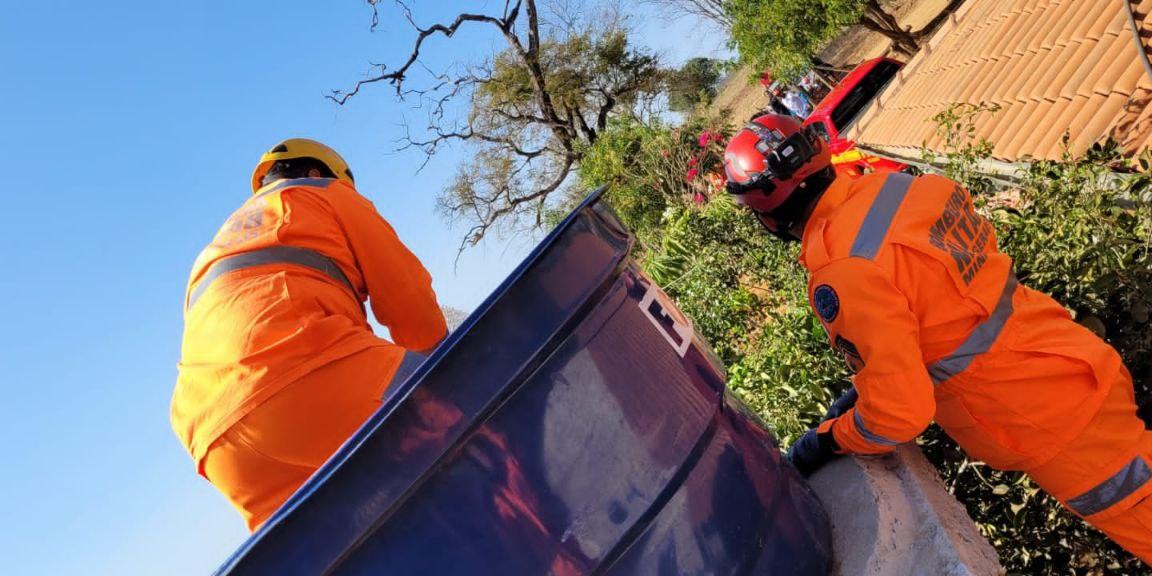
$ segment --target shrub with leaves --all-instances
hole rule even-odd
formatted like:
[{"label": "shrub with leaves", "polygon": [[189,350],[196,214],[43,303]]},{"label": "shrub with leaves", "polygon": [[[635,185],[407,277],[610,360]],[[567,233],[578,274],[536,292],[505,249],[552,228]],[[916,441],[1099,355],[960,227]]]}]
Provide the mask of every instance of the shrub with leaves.
[{"label": "shrub with leaves", "polygon": [[607,197],[624,222],[628,224],[644,248],[660,244],[666,209],[704,202],[718,192],[716,176],[722,172],[723,141],[730,130],[725,117],[694,117],[679,126],[672,126],[658,119],[644,120],[621,117],[612,120],[595,143],[581,150],[583,159],[578,172],[582,185],[573,189],[578,196],[592,187],[608,185]]},{"label": "shrub with leaves", "polygon": [[665,80],[669,107],[672,111],[683,112],[690,112],[698,106],[710,103],[716,94],[718,85],[725,63],[719,60],[703,57],[696,57],[688,60],[678,69],[669,72]]},{"label": "shrub with leaves", "polygon": [[943,164],[942,175],[959,182],[964,182],[970,193],[976,196],[991,192],[994,187],[994,182],[980,171],[980,161],[990,157],[993,149],[993,144],[984,138],[975,138],[976,129],[975,124],[980,116],[993,114],[1001,110],[999,105],[961,103],[953,105],[931,117],[937,134],[945,143],[945,150],[941,152],[924,148],[921,154],[923,161],[934,164]]}]

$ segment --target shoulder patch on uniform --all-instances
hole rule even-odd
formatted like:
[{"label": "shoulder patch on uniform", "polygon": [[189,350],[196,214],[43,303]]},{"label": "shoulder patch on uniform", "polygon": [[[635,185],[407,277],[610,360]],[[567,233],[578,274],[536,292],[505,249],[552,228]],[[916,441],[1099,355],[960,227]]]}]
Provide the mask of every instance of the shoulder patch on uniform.
[{"label": "shoulder patch on uniform", "polygon": [[824,322],[829,323],[833,322],[838,315],[840,306],[839,298],[836,292],[830,285],[822,284],[815,289],[813,296],[813,302],[816,312]]}]

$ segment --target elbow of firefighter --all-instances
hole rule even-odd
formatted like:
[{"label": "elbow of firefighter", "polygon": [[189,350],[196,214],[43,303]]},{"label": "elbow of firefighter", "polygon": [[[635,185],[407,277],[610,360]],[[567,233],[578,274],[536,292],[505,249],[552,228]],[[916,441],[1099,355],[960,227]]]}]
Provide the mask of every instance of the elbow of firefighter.
[{"label": "elbow of firefighter", "polygon": [[928,396],[913,404],[903,416],[901,428],[893,439],[901,443],[911,442],[928,428],[935,416],[935,403],[934,398],[930,393]]}]

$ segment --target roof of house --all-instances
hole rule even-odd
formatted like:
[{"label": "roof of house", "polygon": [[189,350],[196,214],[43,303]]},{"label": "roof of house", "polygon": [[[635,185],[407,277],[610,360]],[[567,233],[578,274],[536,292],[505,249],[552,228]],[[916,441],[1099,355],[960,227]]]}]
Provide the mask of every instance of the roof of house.
[{"label": "roof of house", "polygon": [[[1152,147],[1152,72],[1146,70],[1146,49],[1133,39],[1124,0],[967,0],[921,49],[852,129],[847,137],[899,154],[915,156],[924,147],[940,151],[945,145],[932,117],[957,103],[997,105],[998,112],[982,112],[973,117],[976,138],[985,138],[994,145],[993,157],[1010,161],[1028,157],[1057,159],[1064,152],[1063,134],[1069,132],[1071,152],[1077,153],[1111,135],[1132,154]],[[1152,0],[1132,0],[1138,30],[1146,41],[1152,33]]]}]

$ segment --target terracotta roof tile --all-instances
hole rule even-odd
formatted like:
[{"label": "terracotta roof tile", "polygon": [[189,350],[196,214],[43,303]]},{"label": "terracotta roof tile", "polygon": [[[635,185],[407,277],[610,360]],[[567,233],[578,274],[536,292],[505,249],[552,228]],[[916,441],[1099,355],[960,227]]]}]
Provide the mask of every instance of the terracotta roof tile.
[{"label": "terracotta roof tile", "polygon": [[1045,25],[1045,32],[1041,37],[1039,45],[1041,49],[1053,49],[1059,40],[1064,38],[1065,29],[1072,25],[1071,16],[1086,2],[1078,2],[1071,0],[1064,0],[1050,11],[1050,16],[1049,20]]},{"label": "terracotta roof tile", "polygon": [[990,129],[984,133],[984,137],[996,146],[999,147],[1008,134],[1008,130],[1017,119],[1020,109],[1024,107],[1024,103],[1014,101],[1003,105],[1001,109],[996,116],[996,123],[988,125]]},{"label": "terracotta roof tile", "polygon": [[1036,50],[1032,45],[1036,38],[1044,33],[1044,28],[1051,3],[1040,1],[1035,10],[1028,15],[1028,24],[1010,32],[1016,37],[1017,41],[1012,48],[1011,51],[1017,54],[1022,54],[1027,51]]},{"label": "terracotta roof tile", "polygon": [[1112,2],[1104,2],[1093,0],[1081,3],[1091,9],[1082,13],[1078,13],[1075,27],[1069,33],[1069,39],[1085,39],[1097,20],[1119,10],[1120,6]]},{"label": "terracotta roof tile", "polygon": [[[1076,76],[1083,66],[1075,63],[1083,63],[1097,46],[1093,43],[1087,42],[1077,42],[1062,46],[1062,51],[1055,57],[1070,64],[1062,66],[1046,66],[1051,73],[1043,77],[1037,86],[1042,98],[1054,102],[1060,99],[1062,91]],[[1086,69],[1083,74],[1088,74]]]},{"label": "terracotta roof tile", "polygon": [[1127,149],[1146,149],[1152,139],[1152,106],[1148,106],[1152,99],[1152,89],[1142,87],[1131,97],[1126,105],[1125,113],[1113,128],[1110,134],[1120,142]]},{"label": "terracotta roof tile", "polygon": [[1036,87],[1036,82],[1046,71],[1055,67],[1042,65],[1052,60],[1053,54],[1049,51],[1042,51],[1038,53],[1028,52],[1021,57],[1019,65],[1013,70],[1013,77],[1008,79],[1002,86],[998,96],[1003,99],[1020,101],[1031,100],[1031,93]]},{"label": "terracotta roof tile", "polygon": [[995,57],[1001,53],[997,46],[1010,40],[1000,33],[1004,29],[1010,29],[1023,15],[1019,12],[1005,11],[991,17],[984,27],[978,31],[978,35],[970,38],[969,42],[980,48],[979,54],[985,59]]},{"label": "terracotta roof tile", "polygon": [[956,101],[962,101],[976,103],[992,101],[995,88],[999,81],[1008,70],[1008,62],[996,62],[996,64],[976,67],[968,72],[976,77],[972,92],[964,95]]},{"label": "terracotta roof tile", "polygon": [[1086,96],[1096,93],[1106,93],[1115,88],[1115,82],[1121,74],[1123,69],[1132,63],[1135,52],[1131,37],[1106,36],[1098,41],[1107,44],[1107,51],[1101,61],[1097,63],[1086,77],[1083,83],[1074,87],[1077,94]]},{"label": "terracotta roof tile", "polygon": [[1087,98],[1078,96],[1065,102],[1060,115],[1049,125],[1040,125],[1037,137],[1039,144],[1033,149],[1023,151],[1022,155],[1028,155],[1040,158],[1057,159],[1063,151],[1061,141],[1064,134],[1069,130],[1069,126],[1074,118],[1079,112],[1081,107],[1086,103]]},{"label": "terracotta roof tile", "polygon": [[1085,36],[1088,40],[1097,39],[1105,35],[1110,34],[1118,35],[1127,30],[1127,15],[1122,12],[1117,4],[1114,10],[1109,10],[1104,12],[1100,19],[1095,22],[1090,30]]},{"label": "terracotta roof tile", "polygon": [[[988,50],[990,54],[999,55],[1003,53],[1013,38],[1009,35],[1001,33],[1004,30],[1010,30],[1017,29],[1020,24],[1026,22],[1028,18],[1020,10],[1014,10],[1009,13],[1007,20],[1003,21],[997,32],[1000,32],[995,39],[991,42]],[[1021,4],[1025,2],[1017,2],[1017,4]]]},{"label": "terracotta roof tile", "polygon": [[1035,124],[1027,130],[1017,130],[1016,134],[1010,135],[1002,141],[998,151],[1002,158],[1014,158],[1013,153],[1018,157],[1032,138],[1039,142],[1047,142],[1053,138],[1059,138],[1060,134],[1052,135],[1057,120],[1067,111],[1071,100],[1061,100],[1060,103],[1049,104],[1043,114],[1037,114]]},{"label": "terracotta roof tile", "polygon": [[[1080,140],[1083,129],[1091,122],[1093,118],[1101,113],[1101,108],[1107,100],[1107,96],[1099,94],[1092,94],[1087,100],[1078,106],[1077,112],[1068,124],[1068,129],[1073,141]],[[1094,142],[1094,138],[1089,140]],[[1078,98],[1077,101],[1083,101]]]},{"label": "terracotta roof tile", "polygon": [[1069,100],[1075,96],[1079,87],[1085,86],[1089,77],[1100,68],[1112,47],[1109,43],[1093,42],[1082,39],[1082,46],[1091,48],[1080,61],[1074,61],[1064,68],[1073,71],[1062,85],[1047,87],[1051,91],[1058,91],[1058,96]]},{"label": "terracotta roof tile", "polygon": [[[881,104],[868,112],[848,135],[870,145],[913,150],[924,144],[934,148],[944,145],[930,117],[956,103],[994,103],[1003,107],[999,112],[979,114],[975,119],[975,134],[994,143],[996,157],[1009,160],[1025,156],[1056,158],[1062,153],[1061,135],[1070,129],[1075,152],[1113,133],[1133,153],[1152,145],[1152,115],[1147,108],[1152,99],[1152,85],[1127,26],[1127,16],[1118,3],[1107,0],[966,0],[927,44],[928,48],[917,54],[882,96]],[[1140,27],[1147,38],[1152,36],[1152,0],[1139,0]]]},{"label": "terracotta roof tile", "polygon": [[[1123,114],[1125,105],[1129,100],[1128,95],[1114,92],[1107,95],[1105,100],[1099,109],[1087,114],[1088,122],[1079,132],[1080,136],[1079,140],[1087,139],[1085,145],[1089,145],[1094,142],[1100,140],[1104,135],[1108,134],[1109,128],[1117,122]],[[1101,95],[1097,94],[1094,98]]]},{"label": "terracotta roof tile", "polygon": [[1129,62],[1128,65],[1114,83],[1114,92],[1127,96],[1131,96],[1136,91],[1138,86],[1147,84],[1147,74],[1143,66],[1138,62]]}]

